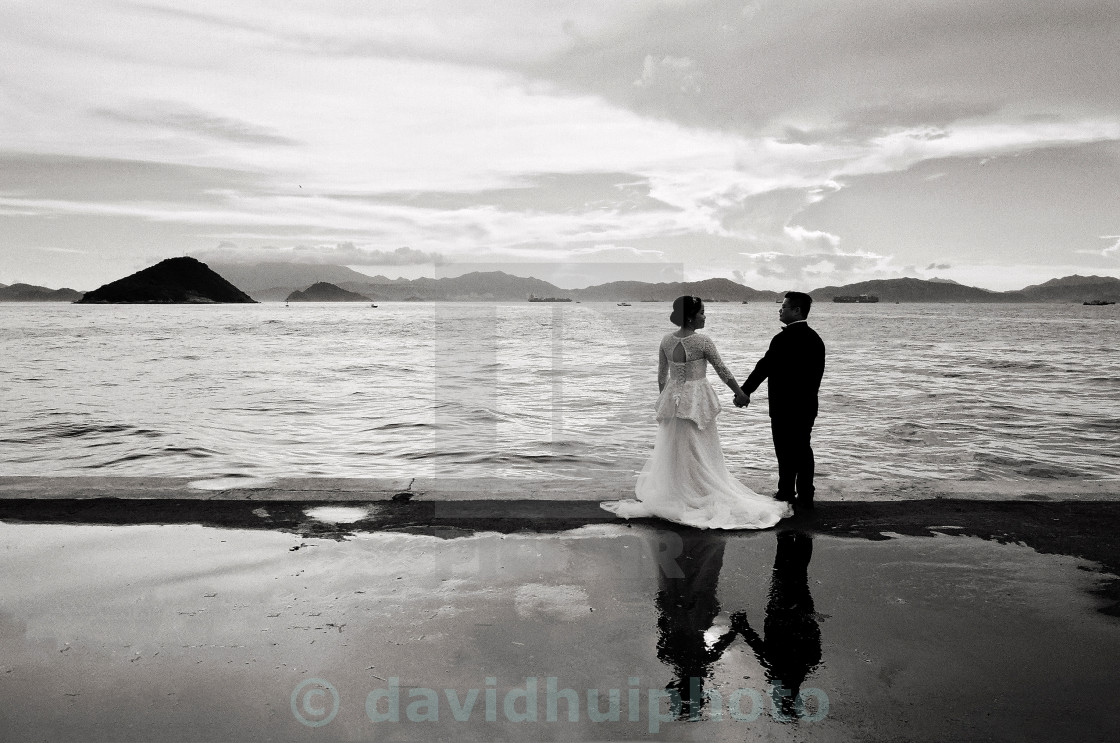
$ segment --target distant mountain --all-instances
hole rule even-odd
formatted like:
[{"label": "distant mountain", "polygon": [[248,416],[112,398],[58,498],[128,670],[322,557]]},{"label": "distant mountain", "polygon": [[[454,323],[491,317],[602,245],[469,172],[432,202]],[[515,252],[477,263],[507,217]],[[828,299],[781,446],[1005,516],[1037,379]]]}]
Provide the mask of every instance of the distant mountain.
[{"label": "distant mountain", "polygon": [[711,279],[702,281],[653,284],[642,282],[614,282],[581,289],[565,290],[543,280],[515,276],[499,271],[487,272],[473,272],[456,277],[436,279],[422,278],[410,281],[400,280],[385,284],[372,284],[366,281],[341,283],[342,288],[367,294],[377,300],[484,301],[526,301],[529,296],[572,299],[579,301],[670,301],[683,294],[690,294],[717,301],[773,301],[780,293],[755,290],[726,279]]},{"label": "distant mountain", "polygon": [[1021,290],[1005,293],[1016,301],[1029,302],[1074,302],[1078,303],[1100,299],[1120,302],[1120,279],[1108,277],[1073,275],[1048,281],[1042,284],[1029,286]]},{"label": "distant mountain", "polygon": [[364,280],[368,283],[380,285],[383,284],[406,284],[411,283],[409,279],[399,277],[395,279],[389,279],[389,278],[379,274],[372,277],[368,277]]},{"label": "distant mountain", "polygon": [[[649,301],[668,302],[681,295],[693,295],[716,301],[741,302],[772,302],[785,292],[758,290],[724,279],[656,284],[637,281],[618,281],[569,291],[535,278],[514,276],[501,271],[474,272],[451,278],[390,279],[382,275],[369,276],[343,266],[274,262],[243,264],[212,264],[213,268],[232,283],[259,301],[283,301],[291,294],[321,281],[377,301],[525,301],[530,295],[571,299],[575,301]],[[904,278],[867,281],[839,286],[825,286],[810,292],[817,301],[830,301],[837,295],[876,294],[882,302],[1079,302],[1097,299],[1120,301],[1120,279],[1094,276],[1069,276],[1015,291],[999,292],[968,286],[943,278],[928,279]]]},{"label": "distant mountain", "polygon": [[45,287],[20,283],[9,285],[0,285],[0,302],[74,302],[82,298],[83,293],[67,288],[53,290]]},{"label": "distant mountain", "polygon": [[816,302],[831,302],[835,296],[868,294],[877,295],[882,302],[993,302],[1009,301],[1002,293],[958,284],[909,278],[874,280],[838,286],[827,286],[809,292]]},{"label": "distant mountain", "polygon": [[77,302],[88,303],[251,303],[255,301],[206,265],[193,258],[181,257],[168,259],[141,271],[87,293]]},{"label": "distant mountain", "polygon": [[369,295],[375,300],[401,301],[526,301],[530,295],[553,297],[570,297],[574,293],[559,288],[548,282],[534,278],[517,277],[500,271],[487,272],[472,272],[460,276],[435,279],[425,277],[409,281],[401,279],[385,283],[371,283],[367,281],[345,282],[339,285],[345,289]]},{"label": "distant mountain", "polygon": [[1075,274],[1068,276],[1049,280],[1041,284],[1029,285],[1020,291],[1028,291],[1042,288],[1065,287],[1074,287],[1104,283],[1120,282],[1120,279],[1110,277],[1092,276],[1083,276]]},{"label": "distant mountain", "polygon": [[210,264],[213,269],[243,291],[258,299],[266,299],[258,293],[275,290],[269,300],[278,292],[283,292],[277,299],[282,299],[293,291],[306,288],[318,282],[329,282],[339,287],[348,282],[363,283],[385,283],[391,281],[383,277],[372,277],[339,265],[324,265],[283,262],[264,262],[260,263],[216,263]]},{"label": "distant mountain", "polygon": [[583,301],[649,301],[670,302],[679,296],[686,295],[698,296],[707,300],[737,302],[772,302],[782,294],[778,292],[755,290],[727,279],[717,278],[694,282],[651,283],[632,281],[612,282],[570,292],[572,296]]},{"label": "distant mountain", "polygon": [[295,291],[288,295],[285,301],[308,302],[371,302],[370,298],[361,294],[349,291],[327,282],[317,282],[303,291]]},{"label": "distant mountain", "polygon": [[570,292],[563,290],[548,282],[539,279],[514,276],[500,271],[472,272],[456,277],[436,279],[420,278],[411,282],[411,288],[418,291],[418,296],[427,297],[444,297],[450,300],[527,300],[529,295],[558,297],[570,296]]}]

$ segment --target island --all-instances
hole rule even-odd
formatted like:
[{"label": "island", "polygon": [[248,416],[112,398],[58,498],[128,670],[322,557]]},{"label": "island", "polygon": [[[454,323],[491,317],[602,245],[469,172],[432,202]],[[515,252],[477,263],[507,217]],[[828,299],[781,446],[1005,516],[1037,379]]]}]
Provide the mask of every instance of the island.
[{"label": "island", "polygon": [[295,301],[312,302],[371,302],[370,298],[362,294],[346,290],[334,284],[326,282],[318,282],[301,291],[292,291],[284,301],[291,302]]},{"label": "island", "polygon": [[89,292],[75,302],[88,304],[125,303],[195,304],[230,303],[256,303],[256,301],[197,259],[186,257],[178,257],[164,260],[153,266]]}]

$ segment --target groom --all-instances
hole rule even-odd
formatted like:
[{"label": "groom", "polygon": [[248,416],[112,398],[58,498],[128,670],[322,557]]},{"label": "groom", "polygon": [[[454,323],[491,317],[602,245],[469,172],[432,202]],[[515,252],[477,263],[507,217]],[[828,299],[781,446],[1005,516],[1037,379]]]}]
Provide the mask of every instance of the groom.
[{"label": "groom", "polygon": [[814,461],[810,438],[818,408],[817,396],[825,366],[825,347],[820,337],[806,322],[813,301],[809,294],[793,291],[786,293],[778,318],[786,326],[772,340],[766,354],[757,364],[741,388],[748,401],[738,407],[749,405],[749,396],[767,378],[769,395],[769,413],[778,465],[779,483],[775,499],[794,503],[795,509],[812,510],[814,494]]}]

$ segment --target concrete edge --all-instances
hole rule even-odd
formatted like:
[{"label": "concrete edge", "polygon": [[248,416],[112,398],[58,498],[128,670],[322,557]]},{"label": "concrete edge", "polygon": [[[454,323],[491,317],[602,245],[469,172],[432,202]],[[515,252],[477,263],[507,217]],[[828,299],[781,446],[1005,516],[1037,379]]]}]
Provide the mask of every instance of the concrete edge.
[{"label": "concrete edge", "polygon": [[[218,478],[118,477],[5,477],[0,477],[0,500],[73,500],[102,499],[203,501],[346,502],[412,501],[417,502],[507,501],[595,502],[633,497],[634,479],[593,480],[473,478],[287,478],[258,479],[233,477]],[[821,502],[852,502],[925,500],[941,498],[992,501],[1023,500],[1048,501],[1120,501],[1120,480],[1068,480],[982,481],[918,480],[819,480],[816,499]],[[747,483],[761,492],[770,492],[762,483]]]}]

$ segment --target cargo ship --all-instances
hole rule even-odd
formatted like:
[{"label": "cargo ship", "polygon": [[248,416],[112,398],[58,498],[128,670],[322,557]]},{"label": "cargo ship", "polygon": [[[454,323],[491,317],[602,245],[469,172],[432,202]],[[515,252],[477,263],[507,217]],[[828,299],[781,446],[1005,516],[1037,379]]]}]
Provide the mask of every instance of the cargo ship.
[{"label": "cargo ship", "polygon": [[530,293],[528,300],[530,302],[570,302],[573,301],[569,298],[540,297],[537,297]]}]

